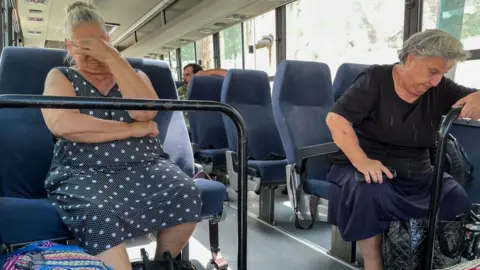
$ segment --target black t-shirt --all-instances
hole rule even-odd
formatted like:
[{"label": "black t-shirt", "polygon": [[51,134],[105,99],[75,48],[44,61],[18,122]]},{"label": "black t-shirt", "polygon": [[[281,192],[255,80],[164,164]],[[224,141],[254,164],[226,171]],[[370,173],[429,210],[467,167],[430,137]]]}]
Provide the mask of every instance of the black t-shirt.
[{"label": "black t-shirt", "polygon": [[[342,116],[351,122],[359,140],[360,145],[369,158],[380,160],[387,165],[397,164],[397,161],[412,163],[420,170],[430,170],[429,159],[429,149],[435,146],[436,137],[442,118],[459,99],[476,90],[461,86],[444,76],[438,85],[430,89],[413,103],[409,103],[401,99],[395,91],[392,73],[393,65],[376,65],[368,68],[359,76],[354,83],[341,97],[335,104],[331,111]],[[335,163],[350,163],[345,155],[341,153],[333,158]]]}]

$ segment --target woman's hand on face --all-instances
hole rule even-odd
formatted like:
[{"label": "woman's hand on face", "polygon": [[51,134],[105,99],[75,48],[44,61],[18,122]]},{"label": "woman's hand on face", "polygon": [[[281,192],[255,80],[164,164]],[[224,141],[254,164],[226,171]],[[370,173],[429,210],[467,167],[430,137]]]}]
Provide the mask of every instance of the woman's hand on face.
[{"label": "woman's hand on face", "polygon": [[85,39],[73,40],[68,41],[73,48],[74,53],[84,54],[92,57],[104,63],[108,62],[108,60],[119,54],[117,50],[104,40],[99,38],[83,38]]},{"label": "woman's hand on face", "polygon": [[393,176],[389,169],[384,166],[380,161],[367,158],[366,158],[355,164],[353,164],[359,172],[363,173],[366,181],[368,183],[374,182],[375,183],[381,183],[383,182],[383,178],[382,173],[383,173],[390,179],[394,178],[393,177]]},{"label": "woman's hand on face", "polygon": [[142,122],[136,121],[130,124],[132,128],[132,137],[139,138],[150,136],[151,137],[155,137],[159,135],[159,131],[157,125],[158,124],[154,121]]}]

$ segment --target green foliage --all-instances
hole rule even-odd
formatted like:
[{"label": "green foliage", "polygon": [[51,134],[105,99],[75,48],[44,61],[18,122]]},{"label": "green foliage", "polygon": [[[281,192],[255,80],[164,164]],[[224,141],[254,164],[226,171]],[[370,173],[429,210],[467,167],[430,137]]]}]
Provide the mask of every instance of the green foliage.
[{"label": "green foliage", "polygon": [[242,53],[242,42],[241,35],[242,35],[240,23],[236,25],[226,29],[222,31],[223,39],[223,48],[221,48],[223,52],[223,55],[225,59],[233,60],[237,59],[238,55]]},{"label": "green foliage", "polygon": [[469,5],[468,9],[472,8],[474,12],[470,13],[466,13],[464,16],[463,20],[462,33],[461,37],[463,39],[474,36],[479,36],[480,34],[480,0],[473,0],[469,1],[467,0],[467,4]]},{"label": "green foliage", "polygon": [[181,48],[181,55],[182,65],[184,66],[188,64],[196,62],[195,61],[195,43],[191,43],[187,45],[186,45]]}]

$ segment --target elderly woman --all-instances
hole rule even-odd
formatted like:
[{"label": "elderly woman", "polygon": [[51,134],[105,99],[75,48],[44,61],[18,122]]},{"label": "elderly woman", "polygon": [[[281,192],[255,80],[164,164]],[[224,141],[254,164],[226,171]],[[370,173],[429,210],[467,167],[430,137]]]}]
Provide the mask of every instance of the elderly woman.
[{"label": "elderly woman", "polygon": [[[153,111],[127,111],[96,109],[66,110],[43,109],[43,113],[47,126],[57,138],[51,170],[45,184],[49,195],[54,201],[62,220],[72,232],[81,246],[116,270],[131,269],[124,242],[129,239],[157,231],[157,255],[169,251],[176,256],[185,245],[200,220],[201,203],[199,190],[193,180],[172,163],[163,151],[157,136],[159,132],[153,119],[157,113]],[[69,55],[74,60],[75,66],[55,68],[47,75],[44,95],[92,97],[158,99],[149,79],[143,72],[134,70],[128,63],[109,43],[109,38],[102,18],[94,7],[83,2],[76,2],[68,7],[65,19],[65,40]]]},{"label": "elderly woman", "polygon": [[[383,269],[381,252],[382,234],[389,226],[389,222],[395,220],[407,220],[411,218],[426,218],[428,210],[432,170],[428,149],[435,146],[436,137],[442,118],[453,106],[464,105],[461,117],[477,119],[480,117],[480,92],[459,85],[444,76],[458,61],[465,60],[468,56],[461,43],[449,34],[439,30],[428,30],[414,35],[406,41],[399,53],[400,62],[392,65],[374,66],[367,68],[337,102],[327,117],[327,123],[331,131],[334,141],[342,151],[334,157],[334,162],[327,177],[329,181],[341,187],[341,196],[330,199],[330,222],[337,225],[345,241],[358,241],[367,270]],[[459,214],[469,211],[471,204],[465,192],[451,176],[445,174],[443,187],[440,214],[441,220],[453,220]],[[355,172],[365,175],[366,183],[356,183]],[[398,176],[392,180],[392,174],[387,167],[394,169]]]}]

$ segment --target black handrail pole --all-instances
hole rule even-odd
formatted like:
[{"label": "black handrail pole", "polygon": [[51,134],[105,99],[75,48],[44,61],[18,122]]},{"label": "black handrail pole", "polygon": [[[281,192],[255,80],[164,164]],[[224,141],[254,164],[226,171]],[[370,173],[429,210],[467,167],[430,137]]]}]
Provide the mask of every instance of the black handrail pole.
[{"label": "black handrail pole", "polygon": [[247,176],[246,172],[247,160],[247,136],[245,123],[239,112],[229,105],[218,102],[210,101],[170,100],[152,100],[130,99],[97,98],[77,97],[65,97],[34,95],[0,95],[0,109],[5,108],[52,108],[61,109],[102,109],[135,110],[179,111],[219,111],[229,116],[235,124],[238,136],[238,154],[239,158],[238,167],[238,176],[240,184],[238,203],[238,253],[237,264],[239,270],[247,270]]},{"label": "black handrail pole", "polygon": [[434,244],[438,219],[438,215],[440,206],[440,199],[443,183],[443,178],[444,170],[443,166],[446,155],[446,147],[449,131],[453,123],[458,117],[461,111],[462,107],[458,107],[452,109],[445,117],[441,125],[438,133],[436,154],[433,174],[432,178],[428,219],[428,227],[425,257],[425,270],[432,270],[433,266]]}]

